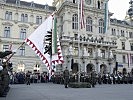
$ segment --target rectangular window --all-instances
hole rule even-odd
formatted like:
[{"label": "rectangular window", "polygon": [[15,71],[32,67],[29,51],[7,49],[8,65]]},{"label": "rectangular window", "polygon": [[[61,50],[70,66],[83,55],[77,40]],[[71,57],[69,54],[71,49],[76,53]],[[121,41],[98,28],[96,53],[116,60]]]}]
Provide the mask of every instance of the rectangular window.
[{"label": "rectangular window", "polygon": [[28,15],[26,14],[21,14],[21,22],[28,22]]},{"label": "rectangular window", "polygon": [[133,43],[130,43],[131,51],[133,51]]},{"label": "rectangular window", "polygon": [[19,50],[20,52],[19,51],[20,55],[20,56],[24,56],[25,54],[25,47],[23,46],[21,46]]},{"label": "rectangular window", "polygon": [[9,20],[12,20],[12,12],[9,12]]},{"label": "rectangular window", "polygon": [[129,32],[129,38],[133,38],[133,32]]},{"label": "rectangular window", "polygon": [[125,42],[122,42],[122,50],[125,50]]},{"label": "rectangular window", "polygon": [[75,41],[76,40],[78,40],[78,34],[74,34]]},{"label": "rectangular window", "polygon": [[125,35],[123,30],[121,30],[121,36],[124,37]]},{"label": "rectangular window", "polygon": [[6,11],[5,14],[5,19],[8,20],[12,20],[12,12]]},{"label": "rectangular window", "polygon": [[93,57],[92,48],[88,48],[88,55],[91,57]]},{"label": "rectangular window", "polygon": [[101,50],[101,57],[104,58],[105,58],[105,50]]},{"label": "rectangular window", "polygon": [[133,55],[130,56],[131,62],[132,65],[133,63]]},{"label": "rectangular window", "polygon": [[76,47],[74,47],[74,55],[78,55],[78,48]]},{"label": "rectangular window", "polygon": [[5,38],[9,38],[10,36],[10,27],[5,27],[4,30],[4,36]]},{"label": "rectangular window", "polygon": [[9,51],[9,45],[3,45],[3,51]]},{"label": "rectangular window", "polygon": [[41,24],[42,22],[42,16],[36,16],[36,24]]},{"label": "rectangular window", "polygon": [[26,39],[26,29],[23,29],[23,27],[20,31],[20,39]]},{"label": "rectangular window", "polygon": [[124,54],[123,57],[123,63],[126,63],[126,58]]}]

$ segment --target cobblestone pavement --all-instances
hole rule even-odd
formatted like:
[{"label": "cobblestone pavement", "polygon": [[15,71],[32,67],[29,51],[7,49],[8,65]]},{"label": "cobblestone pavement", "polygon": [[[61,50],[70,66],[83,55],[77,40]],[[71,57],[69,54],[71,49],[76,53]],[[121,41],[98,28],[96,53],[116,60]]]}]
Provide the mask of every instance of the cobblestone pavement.
[{"label": "cobblestone pavement", "polygon": [[96,87],[94,88],[64,88],[64,86],[59,84],[47,83],[40,83],[38,84],[33,84],[29,85],[23,84],[10,85],[11,88],[6,98],[1,98],[0,96],[0,100],[133,100],[133,84],[125,84],[107,85],[96,85]]}]

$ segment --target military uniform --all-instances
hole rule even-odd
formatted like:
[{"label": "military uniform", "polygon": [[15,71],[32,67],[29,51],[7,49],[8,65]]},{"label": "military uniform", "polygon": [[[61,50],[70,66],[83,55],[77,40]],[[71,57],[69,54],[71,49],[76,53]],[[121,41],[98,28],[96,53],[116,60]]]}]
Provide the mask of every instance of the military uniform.
[{"label": "military uniform", "polygon": [[26,84],[29,85],[30,85],[30,75],[31,75],[29,71],[26,73]]},{"label": "military uniform", "polygon": [[96,82],[95,84],[96,77],[96,74],[93,70],[91,73],[91,81],[92,87],[95,87]]},{"label": "military uniform", "polygon": [[67,68],[67,66],[63,73],[64,78],[64,82],[65,88],[68,88],[69,78],[69,70]]},{"label": "military uniform", "polygon": [[[7,64],[8,66],[7,62],[3,62],[2,64],[2,60],[0,63],[1,63],[0,66],[1,64],[3,68],[4,69],[0,71],[0,97],[5,97],[6,96],[8,91],[9,91],[9,84],[10,80],[8,72],[8,68]],[[1,61],[4,57],[5,57],[12,53],[11,51],[7,51],[3,52],[0,52],[0,55]],[[8,60],[9,60],[9,59],[8,58]]]}]

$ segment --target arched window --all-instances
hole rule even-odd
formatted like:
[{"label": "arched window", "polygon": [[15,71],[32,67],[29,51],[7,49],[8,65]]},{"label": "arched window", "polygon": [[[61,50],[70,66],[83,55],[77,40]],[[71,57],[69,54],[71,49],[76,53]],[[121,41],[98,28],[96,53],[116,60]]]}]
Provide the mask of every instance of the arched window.
[{"label": "arched window", "polygon": [[21,21],[24,22],[24,14],[21,14]]},{"label": "arched window", "polygon": [[25,22],[28,22],[28,16],[29,15],[25,14]]},{"label": "arched window", "polygon": [[36,16],[36,24],[41,24],[42,22],[42,16]]},{"label": "arched window", "polygon": [[21,21],[24,22],[28,22],[28,15],[26,14],[21,14]]},{"label": "arched window", "polygon": [[5,19],[8,20],[12,20],[12,12],[6,11],[5,14]]},{"label": "arched window", "polygon": [[103,19],[99,19],[99,33],[103,33],[104,31],[104,23]]},{"label": "arched window", "polygon": [[92,24],[93,22],[91,17],[87,17],[86,20],[86,31],[88,31],[92,32],[93,31]]},{"label": "arched window", "polygon": [[5,15],[5,19],[8,19],[8,11],[6,11]]},{"label": "arched window", "polygon": [[97,1],[98,5],[98,9],[100,9],[100,1],[99,0]]},{"label": "arched window", "polygon": [[78,27],[78,15],[76,14],[74,14],[72,18],[72,29],[76,29],[77,31]]}]

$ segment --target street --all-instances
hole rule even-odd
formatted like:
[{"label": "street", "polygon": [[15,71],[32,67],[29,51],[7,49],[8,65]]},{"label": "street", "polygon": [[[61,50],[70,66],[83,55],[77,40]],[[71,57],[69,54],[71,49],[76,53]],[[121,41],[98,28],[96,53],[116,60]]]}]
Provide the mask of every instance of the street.
[{"label": "street", "polygon": [[49,83],[39,83],[37,84],[30,84],[32,85],[20,84],[10,85],[10,90],[6,98],[0,98],[0,100],[133,100],[133,84],[119,84],[111,85],[107,84],[101,85],[96,85],[96,87],[94,88],[64,88],[64,85]]}]

